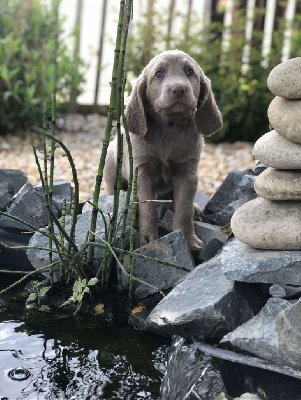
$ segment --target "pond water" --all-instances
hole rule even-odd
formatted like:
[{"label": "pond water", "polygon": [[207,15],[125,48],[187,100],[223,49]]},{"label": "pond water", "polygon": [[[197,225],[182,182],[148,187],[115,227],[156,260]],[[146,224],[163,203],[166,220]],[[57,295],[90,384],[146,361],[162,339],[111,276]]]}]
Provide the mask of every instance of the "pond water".
[{"label": "pond water", "polygon": [[77,319],[68,317],[52,318],[48,315],[39,312],[34,318],[24,320],[21,313],[23,306],[8,310],[6,306],[0,306],[0,400],[43,399],[57,400],[70,399],[78,400],[89,399],[93,400],[100,399],[149,399],[153,400],[159,398],[160,385],[164,371],[164,365],[170,345],[170,340],[143,332],[139,332],[128,326],[110,323],[102,324],[84,319]]}]

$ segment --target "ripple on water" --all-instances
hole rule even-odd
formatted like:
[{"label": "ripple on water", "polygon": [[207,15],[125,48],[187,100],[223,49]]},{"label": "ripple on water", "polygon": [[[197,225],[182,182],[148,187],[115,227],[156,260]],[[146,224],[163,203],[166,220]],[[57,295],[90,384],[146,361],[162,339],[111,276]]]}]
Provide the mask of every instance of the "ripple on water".
[{"label": "ripple on water", "polygon": [[58,319],[30,322],[6,320],[0,311],[0,398],[6,398],[10,400],[33,399],[45,400],[86,399],[96,400],[101,399],[140,399],[153,400],[158,398],[163,366],[166,360],[169,346],[169,340],[144,333],[135,331],[129,327],[108,325],[104,327],[94,326],[86,322],[72,319],[58,320]]}]

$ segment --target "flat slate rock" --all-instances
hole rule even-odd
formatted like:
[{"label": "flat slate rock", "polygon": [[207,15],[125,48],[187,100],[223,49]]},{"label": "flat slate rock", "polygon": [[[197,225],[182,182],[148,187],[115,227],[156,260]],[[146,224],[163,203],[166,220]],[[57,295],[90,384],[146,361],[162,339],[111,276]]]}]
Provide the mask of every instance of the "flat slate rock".
[{"label": "flat slate rock", "polygon": [[267,80],[267,84],[269,89],[275,96],[279,96],[288,99],[301,99],[301,57],[296,57],[283,62],[276,66],[270,73]]},{"label": "flat slate rock", "polygon": [[283,136],[292,141],[297,143],[301,143],[301,100],[287,100],[278,96],[273,99],[268,108],[268,116],[270,123],[275,130]]},{"label": "flat slate rock", "polygon": [[13,197],[22,187],[28,180],[24,172],[20,170],[16,169],[0,169],[0,210],[5,212],[7,208],[10,201]]},{"label": "flat slate rock", "polygon": [[253,149],[253,153],[255,157],[267,166],[280,169],[301,169],[301,144],[294,143],[281,135],[275,130],[273,130],[268,132],[258,139],[255,144]]},{"label": "flat slate rock", "polygon": [[209,201],[206,206],[204,210],[204,214],[206,215],[219,213],[232,202],[238,199],[237,194],[235,193],[238,188],[242,189],[241,183],[244,176],[247,175],[255,175],[254,171],[250,169],[244,170],[235,170],[229,173],[225,180],[223,182],[214,195]]},{"label": "flat slate rock", "polygon": [[[11,202],[6,213],[25,222],[23,223],[6,216],[0,216],[0,227],[13,228],[29,231],[33,231],[37,228],[43,227],[47,225],[48,217],[48,213],[45,204],[45,198],[35,190],[31,183],[27,182],[22,188],[22,189],[14,198]],[[52,210],[55,216],[58,216],[58,209],[54,201]]]},{"label": "flat slate rock", "polygon": [[204,222],[215,225],[224,226],[228,225],[230,222],[232,217],[236,210],[238,210],[241,206],[257,197],[257,195],[255,191],[254,190],[254,194],[250,194],[238,199],[233,201],[229,204],[221,211],[219,213],[215,214],[204,215],[202,219],[203,219]]},{"label": "flat slate rock", "polygon": [[[99,197],[98,208],[102,211],[103,215],[100,213],[97,214],[97,219],[101,219],[105,218],[108,223],[112,215],[114,204],[114,195],[101,194]],[[124,214],[126,199],[127,192],[120,190],[119,201],[118,214],[117,218],[119,222]],[[83,207],[82,212],[92,212],[93,207],[90,203],[86,202]],[[129,209],[127,220],[130,225],[131,213],[131,209]],[[92,203],[92,196],[90,200]]]},{"label": "flat slate rock", "polygon": [[[27,251],[27,256],[33,267],[36,269],[43,267],[49,264],[48,247],[49,249],[49,239],[42,233],[36,232],[32,237],[29,243],[29,248]],[[75,242],[78,248],[82,247],[86,241],[87,233],[90,228],[91,220],[91,213],[89,212],[78,215],[75,231]],[[95,273],[97,272],[102,260],[102,249],[95,247],[95,256],[93,266]],[[96,225],[96,234],[104,239],[105,239],[105,226],[101,220],[97,220]],[[69,234],[71,225],[71,217],[66,215],[65,222],[65,231]],[[54,230],[55,235],[60,241],[60,233],[55,225]],[[58,254],[53,252],[53,263],[59,260]],[[59,280],[59,273],[55,271],[54,280]],[[50,275],[46,272],[42,273],[47,277]],[[45,248],[45,250],[38,249],[33,247],[36,247]],[[65,246],[69,246],[68,245],[65,240]],[[96,237],[96,242],[101,242],[97,239]],[[45,229],[40,230],[45,232]]]},{"label": "flat slate rock", "polygon": [[286,358],[290,360],[290,364],[294,367],[300,368],[301,364],[301,317],[300,319],[301,311],[301,299],[297,302],[284,310],[278,314],[276,321],[276,330],[278,334],[279,345],[281,349],[285,354]]},{"label": "flat slate rock", "polygon": [[267,302],[259,314],[258,314],[232,332],[224,336],[220,343],[224,347],[257,356],[266,360],[281,364],[288,362],[283,351],[280,348],[278,340],[278,335],[275,329],[275,321],[279,313],[289,307],[292,303],[286,300],[270,298]]},{"label": "flat slate rock", "polygon": [[186,276],[183,281],[176,286],[153,310],[147,319],[147,329],[163,335],[171,336],[177,334],[186,337],[197,339],[202,339],[208,337],[220,339],[225,334],[231,331],[249,319],[254,315],[246,300],[234,289],[234,282],[227,279],[221,270],[221,257],[219,255],[199,266]]},{"label": "flat slate rock", "polygon": [[253,283],[269,283],[283,285],[301,285],[301,251],[286,251],[264,250],[254,249],[234,238],[229,241],[223,248],[221,256],[222,271],[228,279],[237,281]]},{"label": "flat slate rock", "polygon": [[[35,232],[30,240],[29,245],[31,247],[39,247],[46,250],[34,248],[27,249],[27,256],[33,267],[36,269],[43,267],[49,264],[49,258],[48,254],[49,242],[48,238],[42,232]],[[85,213],[78,215],[75,231],[75,243],[79,250],[86,242],[87,238],[87,234],[90,228],[92,212],[85,212]],[[92,267],[96,275],[103,259],[103,249],[95,246],[94,259]],[[101,219],[97,219],[96,224],[96,235],[105,240],[105,227],[104,223]],[[71,217],[66,215],[65,222],[65,230],[69,235],[71,224]],[[127,227],[125,237],[125,247],[129,246],[130,232],[130,228]],[[115,247],[120,246],[120,232],[118,232],[114,242]],[[60,241],[60,233],[55,225],[54,230],[55,235]],[[53,252],[53,262],[58,261],[58,254]],[[59,280],[59,274],[57,271],[54,276],[54,280]],[[102,243],[96,236],[95,243]],[[65,239],[64,245],[68,248],[68,243]],[[48,277],[50,275],[45,272],[44,275]],[[45,232],[45,228],[39,231]]]},{"label": "flat slate rock", "polygon": [[246,203],[235,212],[231,220],[231,228],[236,238],[248,245],[255,248],[272,250],[297,250],[301,249],[301,201],[272,201],[259,197]]},{"label": "flat slate rock", "polygon": [[196,221],[194,224],[196,234],[204,243],[200,254],[197,259],[200,263],[208,260],[215,256],[215,255],[221,248],[226,241],[228,236],[225,232],[222,231],[222,227],[217,225],[213,225],[203,222]]},{"label": "flat slate rock", "polygon": [[[66,200],[66,214],[70,214],[71,209],[72,195],[73,191],[71,182],[66,180],[60,179],[53,181],[53,200],[56,204],[59,211],[59,216],[61,216],[62,212],[63,201]],[[34,186],[34,188],[40,195],[44,196],[44,191],[42,185],[37,185],[39,186]]]},{"label": "flat slate rock", "polygon": [[[135,263],[133,276],[141,281],[133,280],[133,290],[132,295],[134,301],[139,301],[158,292],[170,289],[175,285],[177,281],[187,275],[187,271],[167,266],[155,261],[136,258]],[[181,230],[177,230],[153,242],[149,243],[134,251],[142,255],[158,259],[172,263],[184,268],[189,271],[193,270],[194,266],[194,262],[183,234]],[[124,287],[128,287],[128,275],[122,272],[122,282]],[[125,270],[128,270],[129,258],[125,257]],[[142,282],[145,282],[152,285],[152,287],[146,285]]]},{"label": "flat slate rock", "polygon": [[269,167],[256,178],[254,186],[255,190],[258,195],[267,199],[274,200],[301,200],[301,170],[282,170],[271,168]]}]

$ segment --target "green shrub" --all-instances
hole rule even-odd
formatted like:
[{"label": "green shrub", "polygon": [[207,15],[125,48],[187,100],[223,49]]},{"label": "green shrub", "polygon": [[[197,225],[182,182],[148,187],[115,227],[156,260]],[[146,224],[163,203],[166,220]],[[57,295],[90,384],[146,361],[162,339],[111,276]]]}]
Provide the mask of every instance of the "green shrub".
[{"label": "green shrub", "polygon": [[42,127],[46,103],[53,92],[54,47],[58,45],[57,56],[58,65],[57,94],[59,103],[72,107],[75,98],[79,91],[80,85],[83,81],[83,75],[81,71],[82,63],[80,59],[70,56],[70,52],[63,37],[61,19],[56,33],[54,28],[55,20],[55,13],[41,0],[0,0],[0,100],[1,104],[0,111],[0,134],[20,129],[24,130],[36,126]]},{"label": "green shrub", "polygon": [[[210,79],[217,103],[223,115],[224,125],[223,129],[208,139],[214,142],[243,140],[244,141],[253,141],[269,130],[267,111],[268,106],[273,97],[267,87],[267,77],[271,69],[280,63],[284,28],[285,24],[283,18],[277,18],[277,31],[274,30],[272,48],[269,57],[269,67],[265,69],[262,65],[261,46],[263,35],[262,31],[254,29],[248,71],[243,74],[241,70],[241,63],[245,39],[244,31],[245,23],[245,10],[241,10],[237,14],[231,30],[232,34],[232,39],[226,54],[222,56],[221,47],[222,37],[224,28],[222,22],[212,22],[203,34],[199,32],[199,20],[192,15],[189,21],[189,33],[187,36],[187,14],[177,15],[182,22],[183,32],[177,32],[177,36],[171,38],[169,49],[177,49],[185,51],[195,59]],[[152,15],[145,15],[143,20],[137,24],[130,37],[128,48],[127,70],[132,72],[134,76],[138,75],[148,60],[145,55],[152,57],[159,52],[166,49],[168,20],[163,16],[169,14],[161,10],[160,14],[154,11]],[[291,57],[301,56],[300,14],[296,14],[292,40]]]}]

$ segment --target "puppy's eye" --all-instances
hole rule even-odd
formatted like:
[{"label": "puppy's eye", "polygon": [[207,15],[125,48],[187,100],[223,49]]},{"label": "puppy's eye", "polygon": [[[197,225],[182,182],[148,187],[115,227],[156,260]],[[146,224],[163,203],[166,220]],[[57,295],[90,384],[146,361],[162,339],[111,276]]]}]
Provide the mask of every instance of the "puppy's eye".
[{"label": "puppy's eye", "polygon": [[160,70],[158,71],[156,71],[155,76],[160,79],[161,78],[165,77],[164,76],[164,72]]},{"label": "puppy's eye", "polygon": [[187,68],[185,71],[185,72],[187,76],[191,76],[195,73],[194,72],[192,68]]}]

